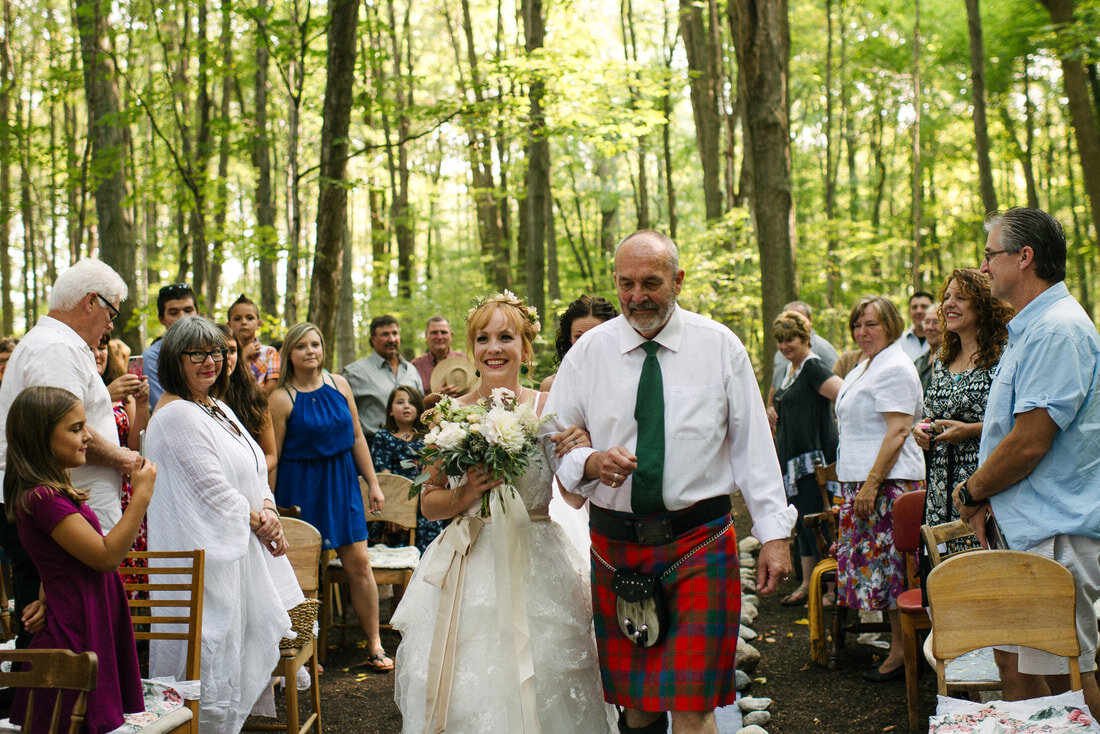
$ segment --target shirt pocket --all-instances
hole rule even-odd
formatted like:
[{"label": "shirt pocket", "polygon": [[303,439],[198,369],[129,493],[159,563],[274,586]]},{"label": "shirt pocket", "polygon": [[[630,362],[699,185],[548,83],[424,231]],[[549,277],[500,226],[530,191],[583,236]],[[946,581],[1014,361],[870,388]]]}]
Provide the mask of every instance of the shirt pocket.
[{"label": "shirt pocket", "polygon": [[705,440],[715,438],[718,432],[719,418],[719,405],[717,391],[712,387],[674,386],[669,389],[669,396],[672,410],[668,412],[671,417],[672,438],[684,440]]}]

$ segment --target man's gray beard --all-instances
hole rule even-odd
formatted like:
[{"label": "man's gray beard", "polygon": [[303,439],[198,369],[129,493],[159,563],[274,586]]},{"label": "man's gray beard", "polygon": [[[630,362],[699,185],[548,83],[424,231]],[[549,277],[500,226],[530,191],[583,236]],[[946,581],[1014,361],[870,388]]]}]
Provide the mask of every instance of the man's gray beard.
[{"label": "man's gray beard", "polygon": [[[628,308],[623,308],[624,315],[629,324],[638,331],[657,331],[664,327],[667,323],[676,304],[674,297],[666,306],[655,311],[639,309],[632,310]],[[648,314],[654,314],[654,321],[652,325],[644,325],[635,321],[635,314],[639,311]]]}]

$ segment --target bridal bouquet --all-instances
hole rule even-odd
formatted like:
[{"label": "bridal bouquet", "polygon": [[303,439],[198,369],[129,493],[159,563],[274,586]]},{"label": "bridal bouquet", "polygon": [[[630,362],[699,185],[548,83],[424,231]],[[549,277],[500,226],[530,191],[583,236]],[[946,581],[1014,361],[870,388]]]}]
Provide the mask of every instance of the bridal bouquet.
[{"label": "bridal bouquet", "polygon": [[[537,431],[545,420],[540,420],[531,405],[518,404],[514,393],[506,388],[495,388],[488,400],[467,406],[458,406],[450,396],[443,397],[436,407],[425,414],[424,420],[432,427],[424,439],[424,447],[418,453],[426,466],[442,461],[442,471],[448,477],[462,477],[469,467],[480,464],[491,476],[505,483],[491,492],[507,490],[515,493],[514,484],[526,470],[531,456],[541,450],[536,440]],[[410,498],[418,495],[430,472],[424,472],[417,477],[410,491]],[[481,516],[489,517],[490,495],[487,491],[481,498]]]}]

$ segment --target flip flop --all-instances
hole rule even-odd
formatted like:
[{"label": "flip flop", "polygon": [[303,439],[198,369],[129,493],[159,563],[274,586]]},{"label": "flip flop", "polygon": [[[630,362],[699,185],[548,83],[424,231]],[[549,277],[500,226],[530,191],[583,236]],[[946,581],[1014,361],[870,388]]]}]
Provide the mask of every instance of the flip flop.
[{"label": "flip flop", "polygon": [[796,591],[781,600],[780,604],[784,606],[799,606],[805,604],[809,595],[806,591],[798,592]]},{"label": "flip flop", "polygon": [[394,663],[384,651],[382,651],[368,656],[365,661],[357,666],[359,668],[366,668],[379,673],[391,671],[394,669]]}]

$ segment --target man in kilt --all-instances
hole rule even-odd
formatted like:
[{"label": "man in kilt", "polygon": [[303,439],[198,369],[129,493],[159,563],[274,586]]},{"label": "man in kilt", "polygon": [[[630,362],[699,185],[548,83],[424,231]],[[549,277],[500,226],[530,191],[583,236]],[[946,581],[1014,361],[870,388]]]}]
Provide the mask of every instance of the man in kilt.
[{"label": "man in kilt", "polygon": [[[562,458],[556,474],[566,489],[589,497],[595,627],[606,699],[624,709],[619,724],[621,733],[665,732],[670,711],[674,733],[717,732],[713,709],[735,701],[734,674],[740,612],[740,582],[737,544],[730,517],[730,494],[741,491],[753,520],[753,534],[764,543],[758,561],[757,592],[770,594],[791,570],[788,541],[797,513],[786,501],[780,470],[755,376],[744,345],[727,327],[676,306],[685,273],[679,267],[676,246],[666,235],[644,230],[626,237],[616,248],[614,278],[623,314],[587,332],[567,354],[556,377],[545,413],[552,416],[543,433],[547,437],[574,423],[590,432],[592,448],[577,446]],[[638,589],[650,589],[659,578],[657,601],[630,607]],[[661,606],[661,590],[667,614],[650,613]]]}]

